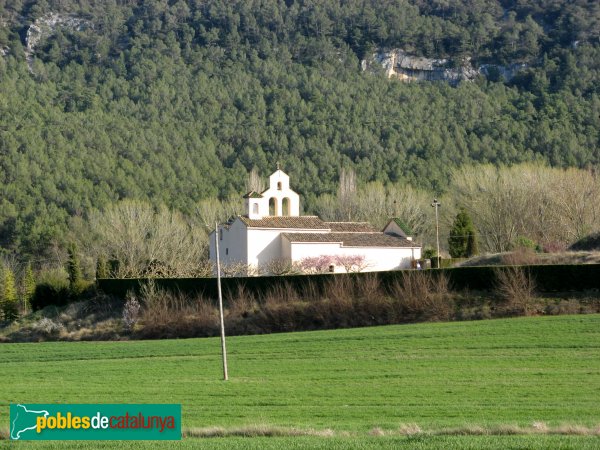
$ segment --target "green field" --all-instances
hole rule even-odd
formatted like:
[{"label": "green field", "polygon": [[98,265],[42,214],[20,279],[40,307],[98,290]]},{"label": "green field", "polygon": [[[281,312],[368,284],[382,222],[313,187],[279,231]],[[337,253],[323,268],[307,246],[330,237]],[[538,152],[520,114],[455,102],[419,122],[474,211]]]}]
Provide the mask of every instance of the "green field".
[{"label": "green field", "polygon": [[[423,324],[271,335],[232,337],[228,339],[230,382],[221,381],[220,345],[217,339],[111,342],[4,344],[0,347],[0,407],[1,429],[8,430],[8,403],[182,403],[184,429],[202,433],[209,427],[223,427],[226,433],[246,429],[298,429],[326,436],[189,438],[168,445],[174,449],[202,445],[211,448],[301,448],[305,447],[334,448],[394,447],[519,448],[594,448],[600,446],[600,315],[584,315],[452,323]],[[551,430],[576,425],[593,430],[594,436],[544,434],[521,436],[477,436],[447,435],[480,427],[483,434],[517,426],[530,428],[534,422],[544,422]],[[22,443],[18,445],[39,448],[65,448],[65,443]],[[416,425],[424,432],[405,436],[401,430]],[[118,448],[113,442],[89,447]],[[150,443],[136,447],[153,448]]]}]

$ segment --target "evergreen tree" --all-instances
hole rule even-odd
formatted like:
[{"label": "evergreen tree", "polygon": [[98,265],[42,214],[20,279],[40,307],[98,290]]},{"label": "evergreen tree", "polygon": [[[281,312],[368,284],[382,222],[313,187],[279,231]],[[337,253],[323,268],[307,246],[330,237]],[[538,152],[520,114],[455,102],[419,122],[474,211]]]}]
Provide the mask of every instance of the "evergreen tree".
[{"label": "evergreen tree", "polygon": [[474,255],[478,252],[478,248],[474,225],[470,217],[464,209],[462,209],[457,215],[450,230],[449,241],[449,252],[452,258],[470,257]]},{"label": "evergreen tree", "polygon": [[70,288],[72,291],[76,289],[82,278],[80,265],[79,260],[77,253],[77,249],[75,245],[71,244],[68,249],[68,259],[67,268],[69,279]]},{"label": "evergreen tree", "polygon": [[96,279],[109,278],[109,273],[108,264],[104,256],[100,255],[97,260],[96,271]]},{"label": "evergreen tree", "polygon": [[3,271],[3,280],[2,299],[2,311],[4,320],[13,321],[18,317],[18,313],[17,294],[15,284],[15,279],[13,271],[9,267],[5,267]]},{"label": "evergreen tree", "polygon": [[23,311],[27,312],[30,306],[31,300],[35,292],[36,287],[36,283],[31,263],[28,263],[25,270],[22,280],[22,297]]}]

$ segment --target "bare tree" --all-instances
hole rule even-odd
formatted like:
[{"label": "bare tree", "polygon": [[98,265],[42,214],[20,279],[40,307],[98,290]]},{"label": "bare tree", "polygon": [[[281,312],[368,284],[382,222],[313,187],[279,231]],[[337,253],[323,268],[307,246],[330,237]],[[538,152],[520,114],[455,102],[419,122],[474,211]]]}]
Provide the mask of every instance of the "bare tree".
[{"label": "bare tree", "polygon": [[340,173],[338,191],[338,195],[339,209],[341,217],[340,218],[348,221],[355,220],[355,209],[357,187],[356,184],[356,175],[354,170],[342,168]]},{"label": "bare tree", "polygon": [[251,171],[249,172],[248,177],[246,184],[246,192],[253,191],[260,193],[264,191],[266,186],[264,181],[260,175],[257,168],[253,167]]},{"label": "bare tree", "polygon": [[200,266],[206,259],[208,242],[206,231],[199,227],[192,227],[179,212],[169,210],[164,206],[154,207],[144,202],[136,200],[125,200],[109,206],[101,211],[92,212],[89,219],[91,228],[98,238],[97,243],[97,254],[105,254],[108,258],[118,260],[117,277],[163,276],[189,276],[203,270]]},{"label": "bare tree", "polygon": [[481,242],[488,251],[505,251],[513,248],[518,237],[523,236],[533,240],[541,245],[561,243],[565,245],[599,229],[600,209],[600,182],[597,175],[593,172],[576,169],[565,170],[547,167],[541,164],[523,164],[518,166],[498,168],[491,166],[462,167],[454,172],[450,189],[450,194],[457,203],[464,207],[471,213],[475,223],[481,234]]},{"label": "bare tree", "polygon": [[222,201],[216,198],[210,198],[208,199],[203,199],[196,205],[194,221],[204,226],[206,230],[213,230],[216,222],[226,222],[230,217],[242,214],[244,206],[240,198],[229,198]]},{"label": "bare tree", "polygon": [[428,236],[432,229],[431,211],[428,207],[431,201],[432,193],[414,188],[408,185],[393,185],[385,186],[379,182],[368,183],[364,187],[357,189],[351,180],[355,179],[355,175],[347,175],[343,169],[337,196],[326,194],[319,197],[316,207],[317,213],[326,220],[348,220],[365,221],[382,228],[391,217],[399,217],[410,227],[415,236]]}]

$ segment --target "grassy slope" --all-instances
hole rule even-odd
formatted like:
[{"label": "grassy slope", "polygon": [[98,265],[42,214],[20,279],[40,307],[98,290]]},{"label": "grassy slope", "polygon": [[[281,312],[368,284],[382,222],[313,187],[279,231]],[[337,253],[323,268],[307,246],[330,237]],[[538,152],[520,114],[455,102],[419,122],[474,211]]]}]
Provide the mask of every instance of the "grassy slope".
[{"label": "grassy slope", "polygon": [[[490,426],[504,424],[530,425],[534,421],[546,421],[550,426],[569,422],[593,427],[600,423],[600,315],[590,315],[434,324],[426,324],[262,336],[242,336],[228,339],[231,382],[221,382],[218,339],[127,342],[7,344],[0,346],[1,362],[0,410],[8,412],[8,403],[174,402],[183,404],[183,427],[232,426],[259,424],[344,431],[360,434],[360,438],[274,438],[271,442],[293,447],[295,442],[347,446],[349,442],[368,445],[427,445],[437,442],[441,446],[487,445],[485,440],[512,445],[510,441],[558,445],[600,445],[598,438],[549,436],[523,437],[435,437],[424,443],[414,438],[368,437],[371,428],[397,429],[400,423],[416,423],[426,430],[471,424]],[[222,444],[248,446],[249,442],[240,438],[206,440],[219,448]],[[253,446],[269,445],[256,437]]]}]

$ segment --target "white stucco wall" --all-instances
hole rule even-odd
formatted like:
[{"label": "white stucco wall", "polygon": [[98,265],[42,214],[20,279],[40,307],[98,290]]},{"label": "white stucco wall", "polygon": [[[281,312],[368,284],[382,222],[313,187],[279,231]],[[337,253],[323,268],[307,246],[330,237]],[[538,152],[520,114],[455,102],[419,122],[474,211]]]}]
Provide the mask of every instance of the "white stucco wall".
[{"label": "white stucco wall", "polygon": [[[299,261],[306,257],[312,257],[322,255],[364,255],[367,266],[362,272],[391,270],[402,269],[407,269],[411,268],[412,260],[421,258],[421,248],[415,248],[368,247],[343,247],[338,244],[332,243],[290,243],[284,238],[284,247],[289,247],[288,253],[292,262]],[[336,266],[335,272],[345,272],[345,268]]]},{"label": "white stucco wall", "polygon": [[[245,226],[238,218],[228,227],[220,226],[220,234],[222,238],[219,242],[220,258],[222,264],[235,264],[240,263],[247,264],[248,256],[248,250],[247,235],[245,231]],[[210,258],[211,262],[216,263],[215,233],[210,234]]]},{"label": "white stucco wall", "polygon": [[273,260],[277,260],[281,258],[281,252],[280,235],[282,231],[278,229],[248,229],[248,264],[258,267],[263,267]]}]

